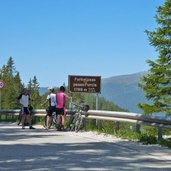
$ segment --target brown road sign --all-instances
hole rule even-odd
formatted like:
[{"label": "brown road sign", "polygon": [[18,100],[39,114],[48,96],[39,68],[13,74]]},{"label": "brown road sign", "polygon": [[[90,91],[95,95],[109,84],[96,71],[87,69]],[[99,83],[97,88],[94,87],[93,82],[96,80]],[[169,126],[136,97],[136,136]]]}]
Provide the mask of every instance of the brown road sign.
[{"label": "brown road sign", "polygon": [[72,92],[77,92],[94,93],[100,93],[101,91],[101,76],[80,76],[74,75],[70,75],[68,76],[68,80],[69,90]]}]

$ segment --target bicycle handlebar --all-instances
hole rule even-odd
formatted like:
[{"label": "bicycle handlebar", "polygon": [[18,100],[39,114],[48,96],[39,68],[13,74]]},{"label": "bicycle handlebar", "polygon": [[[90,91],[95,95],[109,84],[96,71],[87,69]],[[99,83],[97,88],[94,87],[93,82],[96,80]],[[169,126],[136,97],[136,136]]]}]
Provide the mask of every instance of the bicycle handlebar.
[{"label": "bicycle handlebar", "polygon": [[66,110],[66,114],[69,115],[75,115],[73,114],[78,113],[78,110]]},{"label": "bicycle handlebar", "polygon": [[89,105],[80,105],[72,102],[71,104],[75,106],[79,107],[79,110],[86,111],[86,113],[89,109]]}]

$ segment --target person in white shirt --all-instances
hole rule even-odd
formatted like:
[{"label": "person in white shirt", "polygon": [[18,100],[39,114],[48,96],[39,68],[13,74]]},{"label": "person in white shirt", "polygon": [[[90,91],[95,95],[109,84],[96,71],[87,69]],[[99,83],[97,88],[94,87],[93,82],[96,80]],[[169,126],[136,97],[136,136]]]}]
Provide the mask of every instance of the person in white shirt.
[{"label": "person in white shirt", "polygon": [[54,112],[56,113],[56,94],[54,92],[54,87],[50,87],[52,88],[49,88],[49,95],[48,93],[46,100],[40,105],[43,105],[47,103],[49,104],[47,110],[46,108],[47,114],[47,118],[45,126],[45,129],[49,129],[50,128],[50,124],[53,111]]},{"label": "person in white shirt", "polygon": [[25,126],[25,122],[26,120],[29,124],[29,128],[31,129],[35,129],[36,128],[32,127],[31,120],[31,116],[29,108],[29,102],[30,98],[29,95],[29,91],[28,89],[24,89],[23,93],[18,97],[19,104],[21,105],[21,113],[22,117],[21,119],[22,125],[22,129],[26,128],[23,126]]}]

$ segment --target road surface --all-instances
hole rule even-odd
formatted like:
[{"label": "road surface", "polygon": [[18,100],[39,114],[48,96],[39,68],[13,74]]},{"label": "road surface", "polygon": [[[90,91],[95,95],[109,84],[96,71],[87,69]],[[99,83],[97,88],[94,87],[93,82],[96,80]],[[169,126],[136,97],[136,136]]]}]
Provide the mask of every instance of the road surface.
[{"label": "road surface", "polygon": [[171,150],[167,148],[156,145],[147,146],[138,143],[115,139],[109,142],[106,137],[101,137],[94,134],[93,136],[86,133],[58,132],[54,129],[48,130],[44,130],[42,126],[36,126],[35,131],[27,128],[22,131],[21,127],[11,123],[0,123],[0,170],[3,171],[74,171],[171,171]]}]

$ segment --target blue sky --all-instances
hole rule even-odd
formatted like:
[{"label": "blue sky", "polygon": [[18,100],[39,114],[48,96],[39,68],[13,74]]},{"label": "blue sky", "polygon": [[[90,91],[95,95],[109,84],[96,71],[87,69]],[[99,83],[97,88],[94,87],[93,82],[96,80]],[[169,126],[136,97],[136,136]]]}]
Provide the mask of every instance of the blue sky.
[{"label": "blue sky", "polygon": [[156,61],[157,57],[154,47],[150,46],[147,36],[144,31],[147,30],[153,31],[158,27],[154,17],[158,6],[163,4],[165,0],[76,0],[0,0],[0,67],[6,63],[10,56],[12,56],[17,71],[19,71],[23,83],[27,84],[30,79],[36,76],[40,85],[45,87],[52,86],[61,86],[64,82],[68,85],[68,75],[76,75],[99,76],[105,78],[120,75],[130,74],[148,70],[149,66],[146,62],[148,59]]}]

